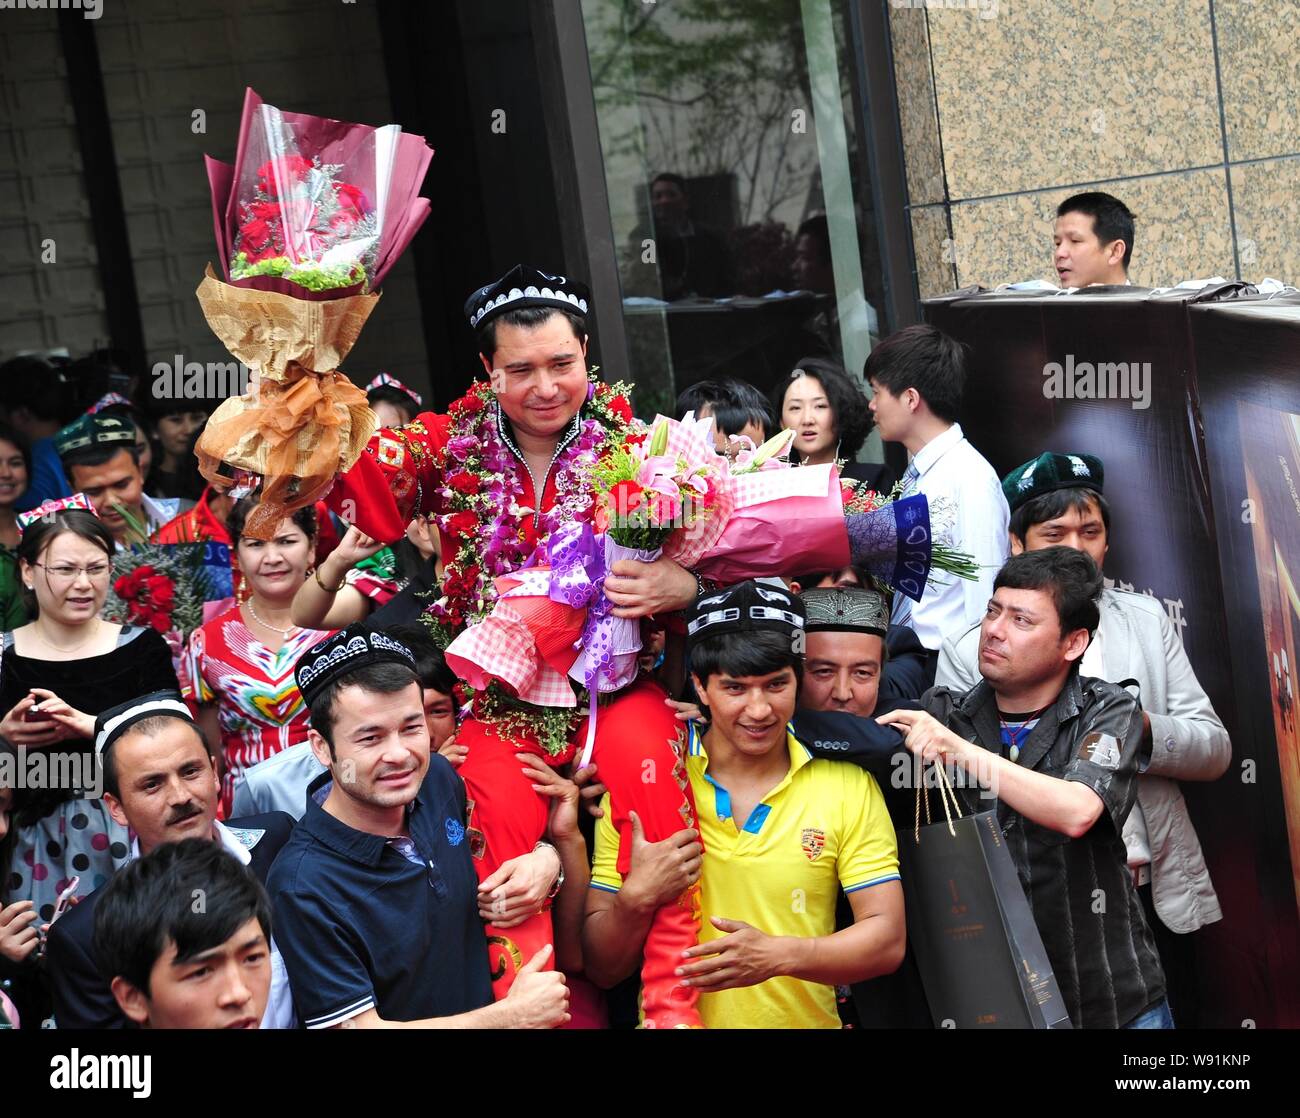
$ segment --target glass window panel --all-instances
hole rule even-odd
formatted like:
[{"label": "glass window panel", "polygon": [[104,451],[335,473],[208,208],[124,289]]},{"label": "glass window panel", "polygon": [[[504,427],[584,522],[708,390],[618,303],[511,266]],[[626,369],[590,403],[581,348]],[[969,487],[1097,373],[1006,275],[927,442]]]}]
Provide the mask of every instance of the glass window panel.
[{"label": "glass window panel", "polygon": [[863,361],[880,332],[883,283],[869,178],[862,164],[861,87],[851,46],[847,0],[583,0],[582,7],[620,277],[638,412],[671,411],[678,391],[696,381],[719,376],[737,376],[768,392],[807,356],[830,356],[860,380]]}]

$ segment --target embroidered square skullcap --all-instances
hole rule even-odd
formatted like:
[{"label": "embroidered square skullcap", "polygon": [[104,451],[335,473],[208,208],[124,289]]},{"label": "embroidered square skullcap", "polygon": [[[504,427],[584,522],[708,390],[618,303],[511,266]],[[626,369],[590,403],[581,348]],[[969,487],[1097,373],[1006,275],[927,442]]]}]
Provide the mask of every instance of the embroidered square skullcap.
[{"label": "embroidered square skullcap", "polygon": [[810,633],[835,631],[865,632],[884,637],[887,632],[891,611],[891,600],[876,590],[856,587],[809,588],[800,595],[806,611],[806,631]]},{"label": "embroidered square skullcap", "polygon": [[790,636],[805,628],[805,609],[799,598],[781,586],[751,580],[700,596],[688,611],[686,620],[689,645],[722,634],[768,631]]},{"label": "embroidered square skullcap", "polygon": [[97,717],[94,730],[94,751],[100,755],[134,725],[146,719],[163,716],[176,718],[198,729],[187,706],[177,691],[161,690],[137,697],[104,711]]},{"label": "embroidered square skullcap", "polygon": [[66,497],[48,499],[29,511],[16,514],[16,521],[20,536],[31,523],[46,517],[52,517],[61,512],[72,510],[81,510],[97,517],[99,516],[89,498],[83,493],[76,493]]},{"label": "embroidered square skullcap", "polygon": [[382,632],[369,630],[360,624],[352,624],[313,646],[303,653],[295,667],[295,680],[306,704],[310,704],[334,682],[360,668],[381,663],[397,663],[415,671],[415,657],[407,646]]},{"label": "embroidered square skullcap", "polygon": [[118,445],[127,450],[135,444],[135,428],[133,423],[120,417],[100,414],[84,414],[76,420],[56,433],[53,438],[56,452],[61,459],[94,447]]},{"label": "embroidered square skullcap", "polygon": [[1104,465],[1098,457],[1087,454],[1067,454],[1047,452],[1011,471],[1002,481],[1002,488],[1011,512],[1027,502],[1046,493],[1068,488],[1083,488],[1102,493],[1104,484]]},{"label": "embroidered square skullcap", "polygon": [[586,285],[563,275],[551,275],[527,265],[518,265],[500,279],[475,291],[466,302],[464,310],[471,327],[477,329],[505,312],[531,307],[551,307],[585,317],[588,312],[590,293]]}]

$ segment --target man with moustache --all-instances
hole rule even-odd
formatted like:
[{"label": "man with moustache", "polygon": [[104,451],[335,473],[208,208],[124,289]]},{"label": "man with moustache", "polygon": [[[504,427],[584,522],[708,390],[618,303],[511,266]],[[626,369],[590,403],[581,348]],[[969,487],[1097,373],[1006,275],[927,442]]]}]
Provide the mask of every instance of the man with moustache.
[{"label": "man with moustache", "polygon": [[[496,592],[494,580],[519,569],[563,529],[593,520],[594,492],[580,465],[585,456],[605,445],[612,426],[632,418],[629,402],[590,379],[586,362],[588,289],[572,279],[521,266],[471,295],[465,307],[491,387],[490,398],[479,388],[449,406],[448,414],[421,413],[409,426],[379,430],[356,465],[336,480],[329,505],[374,540],[394,542],[415,515],[438,514],[447,577],[432,610],[449,635],[461,632]],[[474,866],[482,881],[491,881],[507,862],[530,853],[546,829],[550,805],[517,763],[521,749],[556,767],[573,755],[581,740],[556,740],[557,710],[572,709],[578,702],[566,679],[533,687],[529,702],[499,702],[496,694],[481,692],[456,737],[467,753],[458,770],[468,790]],[[610,794],[614,820],[621,836],[620,862],[626,869],[631,847],[631,814],[635,811],[650,841],[664,840],[693,824],[693,809],[685,778],[644,780],[645,772],[680,773],[685,734],[666,705],[667,692],[651,679],[637,679],[614,695],[602,696],[592,758]],[[647,941],[642,995],[648,1018],[661,1028],[699,1025],[695,993],[680,986],[673,973],[681,951],[695,944],[699,928],[694,906],[687,897],[661,907]],[[614,616],[632,619],[682,610],[694,601],[701,584],[692,573],[666,557],[652,562],[617,560],[603,583]],[[503,997],[519,966],[553,941],[550,912],[542,911],[517,926],[489,928],[496,996]]]},{"label": "man with moustache", "polygon": [[[217,844],[264,883],[272,864],[289,835],[293,820],[280,812],[219,822],[216,817],[221,787],[213,761],[182,699],[174,692],[155,692],[106,711],[96,720],[95,750],[103,765],[104,798],[114,819],[137,834],[131,853],[137,858],[169,843],[198,838]],[[93,942],[96,910],[105,890],[99,886],[50,926],[46,957],[58,1027],[88,1029],[125,1028],[128,1023],[106,979],[102,977]],[[273,942],[270,949],[272,980],[262,1028],[293,1028],[296,1018],[284,965]]]},{"label": "man with moustache", "polygon": [[[486,939],[479,918],[479,888],[470,850],[465,789],[448,760],[433,754],[413,654],[395,639],[354,624],[312,647],[299,660],[294,677],[311,713],[310,742],[318,760],[329,769],[308,786],[305,814],[276,862],[269,880],[276,929],[306,1028],[551,1028],[567,1022],[567,990],[561,973],[541,970],[553,950],[549,945],[524,963],[504,999],[493,1003]],[[559,871],[557,853],[550,847],[523,856],[532,875],[544,874],[547,886]],[[503,923],[533,901],[518,897],[505,901],[501,916],[489,901],[487,911]]]}]

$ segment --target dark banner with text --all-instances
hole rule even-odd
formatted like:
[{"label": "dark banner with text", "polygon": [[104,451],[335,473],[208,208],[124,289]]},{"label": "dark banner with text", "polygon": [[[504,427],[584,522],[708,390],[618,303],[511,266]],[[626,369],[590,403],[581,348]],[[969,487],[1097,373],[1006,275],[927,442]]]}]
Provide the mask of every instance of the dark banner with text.
[{"label": "dark banner with text", "polygon": [[[1052,296],[1009,293],[946,296],[925,303],[926,320],[970,346],[969,373],[962,423],[968,437],[1002,475],[1044,451],[1096,454],[1104,462],[1111,526],[1104,572],[1109,586],[1149,595],[1162,604],[1202,684],[1233,739],[1233,761],[1219,781],[1181,784],[1225,917],[1193,935],[1204,1026],[1243,1028],[1300,1025],[1300,934],[1292,876],[1297,828],[1286,826],[1285,764],[1296,770],[1296,748],[1275,735],[1268,711],[1270,702],[1260,601],[1265,581],[1257,577],[1251,524],[1242,523],[1246,490],[1244,445],[1264,453],[1264,419],[1217,403],[1213,423],[1201,413],[1207,384],[1231,384],[1247,347],[1219,336],[1218,319],[1249,303],[1238,284],[1200,292],[1167,292],[1111,288]],[[1300,348],[1295,335],[1260,344],[1261,320],[1244,331],[1275,359],[1259,366],[1258,391],[1277,400],[1289,343],[1295,412],[1300,414]],[[1279,663],[1295,664],[1294,652],[1274,639]],[[1217,337],[1225,365],[1210,361],[1209,339]],[[1243,612],[1238,596],[1253,600],[1253,613]],[[1300,485],[1300,462],[1294,462],[1290,476]],[[1276,901],[1285,886],[1289,908]],[[1300,581],[1300,549],[1293,572]]]}]

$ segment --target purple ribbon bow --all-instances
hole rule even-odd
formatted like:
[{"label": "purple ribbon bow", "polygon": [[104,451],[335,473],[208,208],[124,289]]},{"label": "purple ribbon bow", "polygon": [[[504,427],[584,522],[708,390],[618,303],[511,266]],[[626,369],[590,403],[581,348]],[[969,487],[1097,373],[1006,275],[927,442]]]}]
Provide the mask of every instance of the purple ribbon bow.
[{"label": "purple ribbon bow", "polygon": [[566,523],[554,531],[543,546],[536,551],[529,565],[545,561],[551,569],[548,595],[553,601],[574,608],[585,608],[587,612],[579,642],[579,654],[569,672],[570,677],[584,684],[590,694],[586,741],[579,767],[589,762],[594,743],[598,693],[617,691],[632,681],[636,673],[636,654],[640,649],[639,624],[612,616],[612,605],[602,590],[608,570],[606,537],[595,533],[587,523]]}]

